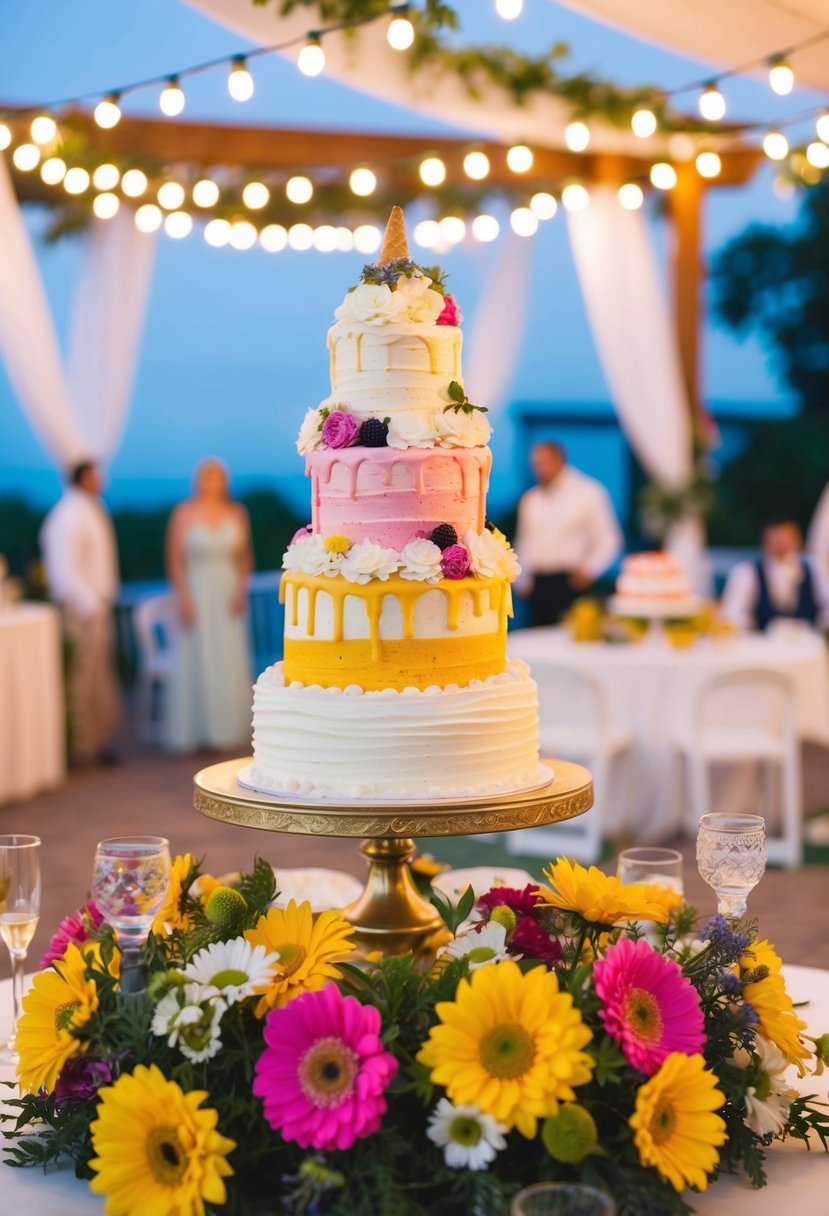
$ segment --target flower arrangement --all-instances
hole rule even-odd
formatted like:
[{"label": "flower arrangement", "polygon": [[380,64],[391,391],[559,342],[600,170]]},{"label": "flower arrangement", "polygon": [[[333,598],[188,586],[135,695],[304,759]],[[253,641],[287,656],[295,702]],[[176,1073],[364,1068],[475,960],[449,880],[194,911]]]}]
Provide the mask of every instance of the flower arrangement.
[{"label": "flower arrangement", "polygon": [[397,450],[439,448],[469,448],[486,446],[493,430],[485,417],[486,407],[472,406],[459,382],[453,381],[447,389],[449,404],[427,417],[417,413],[405,413],[381,419],[376,417],[363,418],[350,413],[346,405],[339,402],[325,403],[316,409],[308,408],[301,424],[296,443],[298,454],[307,456],[316,451],[352,447],[391,447]]},{"label": "flower arrangement", "polygon": [[451,939],[429,966],[409,956],[360,963],[350,960],[352,927],[333,910],[313,915],[308,904],[276,908],[274,873],[260,860],[230,888],[202,874],[189,856],[175,859],[170,895],[148,944],[146,993],[136,996],[119,992],[117,948],[109,928],[86,912],[26,997],[18,1031],[20,1098],[12,1100],[10,1165],[45,1165],[67,1156],[106,1204],[107,1216],[274,1212],[310,1216],[506,1214],[513,1193],[533,1180],[580,1178],[613,1194],[619,1216],[676,1216],[693,1210],[693,1190],[703,1191],[719,1172],[743,1170],[754,1186],[763,1186],[765,1149],[777,1138],[829,1140],[829,1117],[786,1082],[786,1067],[819,1073],[829,1053],[829,1036],[811,1040],[785,989],[779,956],[749,925],[736,927],[715,916],[699,928],[695,911],[665,887],[629,885],[561,858],[545,872],[546,884],[491,890],[474,905],[471,888],[454,908],[432,895]]}]

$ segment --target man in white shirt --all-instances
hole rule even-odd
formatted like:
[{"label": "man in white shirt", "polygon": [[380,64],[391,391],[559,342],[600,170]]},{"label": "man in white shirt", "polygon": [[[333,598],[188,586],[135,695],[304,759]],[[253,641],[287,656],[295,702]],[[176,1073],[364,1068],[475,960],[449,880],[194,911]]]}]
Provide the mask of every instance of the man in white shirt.
[{"label": "man in white shirt", "polygon": [[87,763],[111,759],[109,748],[119,717],[119,697],[114,661],[113,607],[120,587],[116,541],[111,519],[100,497],[102,482],[97,465],[87,461],[76,466],[62,498],[46,517],[39,536],[51,598],[61,607],[69,651],[70,754],[75,763]]},{"label": "man in white shirt", "polygon": [[829,627],[829,572],[801,554],[803,540],[800,528],[795,521],[783,516],[768,520],[763,530],[761,559],[739,563],[730,573],[721,598],[721,611],[724,618],[739,628],[765,630],[772,621],[780,618],[798,620],[817,627]]},{"label": "man in white shirt", "polygon": [[553,441],[535,444],[531,454],[532,467],[538,484],[524,494],[519,502],[516,537],[516,549],[523,572],[516,586],[518,593],[529,598],[531,625],[536,626],[554,624],[578,596],[613,563],[622,548],[623,535],[606,490],[600,483],[568,465],[563,447]]}]

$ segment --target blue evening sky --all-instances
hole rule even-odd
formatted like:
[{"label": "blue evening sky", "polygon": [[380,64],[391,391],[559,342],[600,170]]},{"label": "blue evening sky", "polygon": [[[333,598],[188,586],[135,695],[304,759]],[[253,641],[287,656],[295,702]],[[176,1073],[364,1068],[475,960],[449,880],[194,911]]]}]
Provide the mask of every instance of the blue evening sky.
[{"label": "blue evening sky", "polygon": [[[328,393],[325,335],[333,311],[364,260],[359,254],[268,253],[209,249],[196,232],[185,241],[160,240],[133,406],[124,440],[110,470],[110,500],[117,503],[165,502],[185,491],[192,466],[204,453],[222,454],[240,484],[280,484],[296,501],[306,495],[293,442],[301,413]],[[241,49],[238,38],[176,0],[142,0],[138,5],[95,0],[69,5],[62,0],[39,0],[38,4],[5,5],[0,43],[0,99],[30,103],[109,87]],[[536,236],[530,318],[512,398],[590,403],[609,400],[581,302],[561,215]],[[419,132],[437,129],[427,120],[352,92],[322,77],[310,81],[277,57],[263,57],[256,62],[254,100],[242,107],[228,99],[223,71],[206,74],[187,86],[187,116],[285,124]],[[526,0],[524,17],[511,24],[493,18],[491,0],[461,0],[469,39],[505,41],[535,49],[560,38],[573,44],[572,64],[596,69],[624,83],[654,82],[671,87],[700,77],[701,65],[646,45],[591,22],[547,0]],[[739,344],[709,325],[705,331],[704,384],[708,399],[780,402],[783,394],[768,371],[764,354],[751,342]],[[58,477],[27,425],[0,367],[0,493],[21,492],[46,502],[58,491]],[[705,244],[710,251],[753,220],[784,224],[794,216],[797,204],[773,197],[770,170],[762,169],[748,188],[714,190],[705,213]],[[40,264],[62,337],[79,264],[78,243],[70,238],[54,248],[39,247]],[[728,84],[729,115],[766,119],[813,103],[804,91],[781,101],[759,80],[736,80]],[[441,257],[470,322],[494,249],[462,247]],[[510,493],[510,423],[502,417],[494,443],[501,495]],[[154,112],[157,98],[147,91],[129,104],[134,112]],[[667,235],[664,223],[652,220],[664,256]],[[33,231],[42,222],[32,213]]]}]

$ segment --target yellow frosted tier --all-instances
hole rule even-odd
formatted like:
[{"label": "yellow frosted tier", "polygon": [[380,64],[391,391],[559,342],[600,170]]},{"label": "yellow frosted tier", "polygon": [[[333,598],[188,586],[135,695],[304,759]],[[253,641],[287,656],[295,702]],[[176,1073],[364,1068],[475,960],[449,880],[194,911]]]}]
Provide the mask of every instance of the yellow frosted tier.
[{"label": "yellow frosted tier", "polygon": [[368,691],[468,684],[504,672],[506,665],[506,624],[512,610],[509,584],[503,578],[442,580],[435,584],[395,577],[359,585],[337,576],[331,578],[285,572],[281,582],[280,597],[286,604],[284,666],[285,680],[338,688],[355,684]]}]

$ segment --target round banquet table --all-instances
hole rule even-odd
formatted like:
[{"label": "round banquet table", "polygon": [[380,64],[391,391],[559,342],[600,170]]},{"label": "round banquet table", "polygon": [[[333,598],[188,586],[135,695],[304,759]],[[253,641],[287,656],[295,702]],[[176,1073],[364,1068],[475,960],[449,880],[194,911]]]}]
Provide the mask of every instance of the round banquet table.
[{"label": "round banquet table", "polygon": [[[819,1147],[809,1153],[799,1141],[773,1146],[767,1157],[768,1185],[760,1191],[754,1190],[741,1178],[725,1176],[703,1195],[686,1194],[689,1203],[700,1216],[780,1216],[783,1211],[805,1216],[822,1216],[827,1210],[826,1188],[829,1183],[829,1160]],[[43,1173],[40,1169],[0,1167],[0,1192],[3,1196],[2,1212],[50,1212],[60,1216],[103,1216],[104,1199],[92,1195],[85,1183],[75,1178],[70,1165]],[[808,1025],[808,1032],[816,1037],[829,1029],[829,971],[788,965],[784,970],[788,990],[795,1003],[808,1002],[799,1012]],[[829,1071],[817,1078],[798,1079],[795,1069],[790,1069],[791,1084],[803,1093],[816,1094],[823,1103],[829,1096]],[[4,1040],[9,1032],[10,980],[0,982],[0,1035]]]},{"label": "round banquet table", "polygon": [[65,774],[65,724],[61,646],[61,626],[59,611],[51,605],[25,603],[0,611],[0,805],[30,798],[39,792],[60,786]]},{"label": "round banquet table", "polygon": [[[592,676],[604,692],[612,726],[633,736],[637,795],[632,822],[627,816],[623,797],[611,798],[603,810],[610,833],[630,829],[639,841],[652,843],[676,831],[683,802],[680,767],[675,761],[674,740],[689,735],[697,692],[711,677],[738,670],[762,668],[788,675],[794,687],[798,735],[803,740],[829,747],[829,649],[821,636],[807,631],[771,636],[757,634],[731,635],[720,640],[701,639],[685,650],[647,640],[637,643],[575,643],[564,628],[518,630],[509,635],[508,654],[529,664],[554,663]],[[546,725],[551,744],[556,736],[553,723]]]}]

